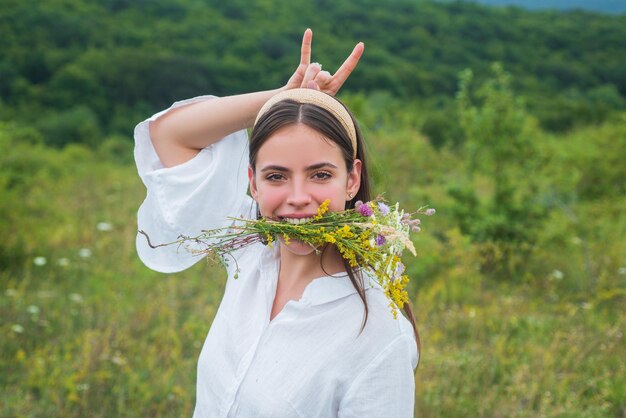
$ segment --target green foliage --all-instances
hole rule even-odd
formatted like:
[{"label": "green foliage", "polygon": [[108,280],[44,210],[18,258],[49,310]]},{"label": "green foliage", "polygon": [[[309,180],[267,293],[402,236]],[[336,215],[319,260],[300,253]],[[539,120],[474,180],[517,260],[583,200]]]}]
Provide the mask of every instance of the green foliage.
[{"label": "green foliage", "polygon": [[[407,265],[412,296],[423,343],[422,361],[416,375],[417,416],[590,416],[621,416],[626,410],[623,389],[626,375],[623,304],[626,300],[626,223],[622,165],[616,164],[624,154],[624,124],[620,121],[555,137],[532,127],[534,158],[542,157],[533,174],[548,212],[533,235],[533,244],[513,277],[488,275],[480,266],[485,263],[485,244],[462,229],[462,220],[496,217],[487,208],[495,187],[487,185],[496,161],[470,164],[467,148],[436,147],[416,130],[415,109],[381,93],[378,97],[350,96],[351,105],[362,117],[374,164],[376,189],[409,208],[429,204],[439,210],[415,241],[418,257]],[[202,264],[172,278],[151,272],[138,261],[134,249],[136,210],[145,192],[129,162],[132,147],[123,139],[111,136],[95,150],[71,144],[57,150],[46,146],[37,130],[4,123],[0,130],[0,264],[0,333],[0,416],[82,417],[87,416],[188,416],[193,409],[196,360],[223,291],[224,276],[220,269]],[[513,94],[490,87],[472,103],[473,117],[488,121],[494,103],[509,103],[505,115],[521,111]],[[464,206],[446,191],[460,183],[475,206]],[[526,187],[526,180],[511,173],[507,181],[514,187]],[[469,210],[464,218],[454,214],[462,206]],[[599,181],[597,190],[588,187],[592,179]],[[375,110],[389,105],[391,113]]]},{"label": "green foliage", "polygon": [[503,191],[516,169],[534,156],[527,126],[531,123],[520,99],[515,97],[510,86],[510,75],[505,73],[501,65],[495,63],[492,67],[493,77],[487,80],[474,92],[472,84],[473,76],[471,70],[465,70],[460,77],[460,87],[457,97],[460,108],[460,115],[461,125],[466,139],[465,144],[473,170],[478,167],[486,174],[493,176],[496,184],[496,199],[501,198],[497,195]]},{"label": "green foliage", "polygon": [[600,123],[608,119],[615,114],[614,109],[624,109],[625,105],[624,99],[613,85],[595,87],[583,92],[576,88],[571,88],[558,95],[554,100],[539,100],[535,97],[533,105],[541,119],[541,125],[545,128],[552,131],[565,131],[575,127],[580,127]]},{"label": "green foliage", "polygon": [[4,124],[0,128],[0,251],[0,310],[2,314],[0,348],[0,416],[32,416],[83,417],[192,415],[196,362],[199,350],[223,292],[224,274],[217,269],[208,275],[205,262],[174,280],[149,271],[137,259],[134,249],[136,227],[135,214],[144,192],[134,168],[127,163],[133,154],[126,141],[110,137],[97,152],[82,146],[70,145],[61,150],[45,147],[34,129]]},{"label": "green foliage", "polygon": [[[601,123],[626,107],[623,63],[626,58],[622,40],[626,37],[626,16],[606,16],[589,13],[526,12],[519,9],[495,9],[469,3],[440,3],[422,0],[326,2],[259,0],[253,2],[128,1],[89,2],[84,0],[55,0],[42,3],[32,0],[0,0],[0,94],[8,107],[0,118],[37,126],[48,144],[59,146],[72,141],[94,145],[93,134],[100,136],[127,135],[132,127],[128,121],[164,107],[177,100],[201,93],[223,95],[276,87],[285,82],[296,65],[301,34],[306,26],[315,29],[315,58],[333,71],[358,39],[367,44],[363,61],[344,89],[353,93],[383,91],[394,97],[417,102],[428,117],[422,123],[437,145],[455,143],[459,130],[454,120],[448,125],[451,106],[440,106],[457,90],[457,74],[465,68],[472,68],[480,79],[488,75],[488,62],[502,62],[526,96],[529,110],[545,129],[562,132],[584,125]],[[84,117],[81,132],[73,132],[65,125]]]},{"label": "green foliage", "polygon": [[469,172],[466,181],[451,185],[448,192],[458,203],[454,211],[462,231],[481,244],[483,251],[483,268],[487,270],[500,269],[511,274],[524,264],[528,252],[536,240],[546,209],[536,195],[539,181],[534,175],[540,160],[536,150],[537,129],[525,110],[522,102],[514,96],[510,86],[510,77],[498,63],[492,66],[493,77],[482,84],[474,91],[471,70],[461,74],[459,91],[457,98],[460,109],[460,122],[464,133]]},{"label": "green foliage", "polygon": [[92,110],[88,107],[81,105],[62,112],[53,112],[41,118],[36,124],[49,145],[58,146],[74,143],[96,146],[101,135],[99,124],[97,117]]}]

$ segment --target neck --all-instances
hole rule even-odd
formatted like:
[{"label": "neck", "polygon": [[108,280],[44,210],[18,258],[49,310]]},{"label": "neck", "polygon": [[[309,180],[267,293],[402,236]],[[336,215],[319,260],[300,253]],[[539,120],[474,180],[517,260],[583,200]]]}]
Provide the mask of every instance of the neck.
[{"label": "neck", "polygon": [[323,276],[336,274],[345,271],[341,256],[334,246],[329,247],[319,255],[314,252],[307,255],[300,255],[294,254],[287,250],[284,244],[280,243],[280,260],[279,285],[283,290],[291,289],[303,291],[306,286],[314,279]]},{"label": "neck", "polygon": [[270,321],[280,312],[289,300],[299,300],[302,296],[304,290],[315,278],[338,273],[344,271],[341,255],[338,252],[335,247],[329,247],[319,255],[314,252],[306,255],[298,255],[291,252],[286,248],[285,244],[281,242],[280,247],[280,268],[275,296],[270,316]]}]

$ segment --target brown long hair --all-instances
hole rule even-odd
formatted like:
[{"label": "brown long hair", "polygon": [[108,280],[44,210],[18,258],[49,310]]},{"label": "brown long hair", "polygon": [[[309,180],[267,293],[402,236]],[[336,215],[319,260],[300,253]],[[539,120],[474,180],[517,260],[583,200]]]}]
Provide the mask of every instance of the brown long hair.
[{"label": "brown long hair", "polygon": [[[330,141],[338,145],[344,158],[348,172],[352,171],[355,155],[352,143],[344,127],[330,112],[319,106],[309,103],[300,103],[293,100],[287,99],[278,102],[259,118],[252,131],[249,144],[249,158],[251,169],[255,170],[256,158],[260,148],[275,132],[284,127],[295,124],[302,124],[317,131]],[[351,117],[355,127],[357,143],[356,158],[362,162],[361,168],[360,187],[355,196],[346,203],[346,209],[354,208],[356,201],[366,202],[371,200],[369,179],[362,137],[359,127],[350,111],[346,108]],[[362,275],[349,265],[348,260],[342,259],[347,273],[351,281],[363,303],[365,308],[362,330],[365,326],[369,312]],[[403,311],[413,328],[417,346],[419,351],[421,347],[419,335],[410,304],[405,303]]]}]

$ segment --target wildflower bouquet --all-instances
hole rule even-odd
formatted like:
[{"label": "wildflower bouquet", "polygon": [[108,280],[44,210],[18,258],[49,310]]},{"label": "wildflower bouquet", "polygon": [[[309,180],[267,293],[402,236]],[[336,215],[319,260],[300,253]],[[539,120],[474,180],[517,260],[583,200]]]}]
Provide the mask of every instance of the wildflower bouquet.
[{"label": "wildflower bouquet", "polygon": [[300,223],[294,223],[264,218],[256,220],[232,218],[236,226],[202,231],[201,235],[194,237],[180,236],[178,240],[168,244],[152,245],[148,238],[148,243],[152,248],[177,243],[197,254],[218,257],[223,263],[227,263],[233,252],[241,248],[260,242],[271,246],[279,236],[287,246],[292,239],[307,243],[318,251],[326,245],[333,244],[351,267],[371,270],[374,278],[382,288],[390,301],[390,307],[395,318],[408,298],[406,287],[410,278],[404,273],[405,267],[401,260],[402,253],[407,250],[416,256],[415,248],[409,237],[409,233],[420,231],[420,220],[412,216],[417,214],[428,215],[434,214],[436,210],[423,208],[412,214],[406,213],[396,204],[390,207],[380,197],[373,201],[356,203],[355,208],[339,212],[328,212],[329,200],[324,201],[313,218]]}]

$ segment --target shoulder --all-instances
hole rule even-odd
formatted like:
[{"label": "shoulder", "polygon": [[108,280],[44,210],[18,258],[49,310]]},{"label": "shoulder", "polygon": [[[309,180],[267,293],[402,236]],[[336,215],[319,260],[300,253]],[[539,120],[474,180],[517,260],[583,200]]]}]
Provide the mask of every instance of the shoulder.
[{"label": "shoulder", "polygon": [[364,332],[366,331],[383,338],[383,341],[390,343],[397,340],[402,340],[407,342],[413,346],[413,351],[417,352],[413,328],[408,319],[403,316],[402,312],[398,311],[396,316],[393,315],[389,300],[384,293],[379,287],[373,287],[366,292],[369,312],[368,319]]},{"label": "shoulder", "polygon": [[417,364],[418,354],[415,340],[410,322],[400,314],[394,319],[385,296],[380,289],[372,288],[366,292],[368,296],[369,315],[362,333],[356,341],[360,340],[361,355],[359,364],[352,369],[356,372],[350,379],[347,390],[341,400],[338,417],[381,416],[408,417],[413,416],[415,385],[413,371]]},{"label": "shoulder", "polygon": [[349,307],[341,311],[347,316],[343,318],[347,323],[359,325],[359,331],[353,343],[354,349],[359,352],[358,359],[363,362],[360,367],[365,366],[374,360],[379,354],[390,350],[394,350],[403,357],[403,362],[416,368],[418,359],[418,352],[413,329],[409,321],[399,311],[395,319],[388,300],[381,288],[375,285],[366,290],[367,312],[367,319],[362,329],[360,329],[364,319],[363,302],[356,292],[344,301]]}]

